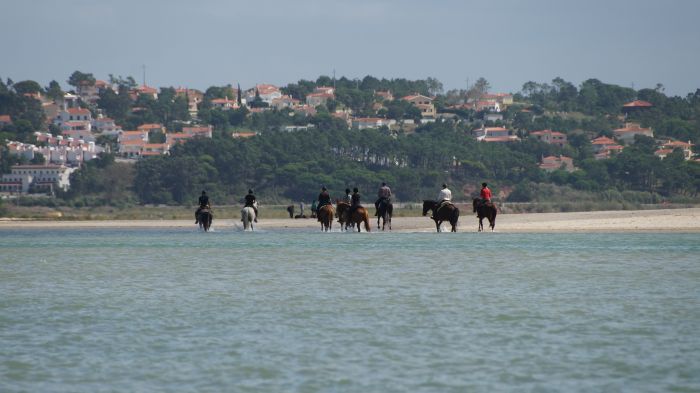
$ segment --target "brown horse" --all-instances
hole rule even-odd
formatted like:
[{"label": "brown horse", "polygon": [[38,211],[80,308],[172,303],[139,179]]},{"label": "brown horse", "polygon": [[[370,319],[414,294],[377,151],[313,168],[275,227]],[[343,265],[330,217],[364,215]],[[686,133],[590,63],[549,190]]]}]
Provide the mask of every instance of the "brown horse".
[{"label": "brown horse", "polygon": [[492,233],[495,228],[495,224],[497,213],[497,206],[493,203],[488,204],[482,203],[481,198],[473,198],[473,212],[476,213],[479,220],[478,230],[479,232],[483,231],[483,218],[487,218],[489,222]]},{"label": "brown horse", "polygon": [[459,216],[459,209],[455,206],[451,204],[446,205],[438,209],[438,202],[433,200],[423,200],[423,216],[427,215],[428,211],[432,211],[432,219],[435,221],[437,232],[441,232],[441,224],[445,221],[449,221],[451,225],[451,232],[457,232],[456,227]]},{"label": "brown horse", "polygon": [[213,219],[213,214],[212,214],[210,209],[206,208],[207,209],[201,209],[198,215],[198,221],[200,229],[202,229],[206,232],[208,232],[211,226]]},{"label": "brown horse", "polygon": [[341,225],[341,229],[347,230],[350,225],[357,225],[358,232],[361,232],[361,223],[364,223],[365,230],[370,233],[369,215],[366,209],[361,206],[357,207],[353,213],[351,217],[349,217],[349,211],[351,206],[347,203],[343,202],[339,202],[337,205],[337,209],[336,214],[338,218]]},{"label": "brown horse", "polygon": [[[381,229],[384,231],[388,223],[389,230],[391,230],[391,221],[393,213],[393,204],[388,200],[382,200],[379,204],[377,210],[377,229]],[[383,221],[380,227],[380,219],[384,220]]]},{"label": "brown horse", "polygon": [[333,218],[335,213],[335,211],[332,205],[328,204],[329,205],[325,205],[318,209],[318,220],[321,224],[322,231],[330,231],[332,227]]}]

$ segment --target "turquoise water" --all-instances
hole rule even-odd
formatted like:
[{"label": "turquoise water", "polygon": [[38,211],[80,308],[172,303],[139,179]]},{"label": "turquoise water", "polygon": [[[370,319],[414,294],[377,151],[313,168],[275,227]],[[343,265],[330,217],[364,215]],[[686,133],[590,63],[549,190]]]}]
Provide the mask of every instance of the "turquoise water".
[{"label": "turquoise water", "polygon": [[109,229],[87,230],[0,230],[0,392],[164,392],[230,392],[619,392],[700,391],[700,238],[698,234],[565,234],[443,233],[354,234],[282,231],[248,233],[224,231],[205,234],[183,229]]}]

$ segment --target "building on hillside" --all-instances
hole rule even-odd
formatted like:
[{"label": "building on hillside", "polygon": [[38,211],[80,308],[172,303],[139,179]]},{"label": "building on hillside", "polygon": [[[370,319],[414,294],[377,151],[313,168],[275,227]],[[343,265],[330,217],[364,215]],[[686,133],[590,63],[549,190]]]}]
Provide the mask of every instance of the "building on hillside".
[{"label": "building on hillside", "polygon": [[629,122],[622,128],[613,130],[613,134],[617,140],[625,142],[627,144],[633,144],[635,140],[635,136],[640,135],[649,137],[653,138],[654,134],[651,128],[642,128],[639,123]]},{"label": "building on hillside", "polygon": [[234,100],[230,99],[226,97],[224,98],[219,98],[213,99],[209,102],[211,102],[212,108],[216,109],[225,110],[230,110],[239,108],[239,106],[236,100]]},{"label": "building on hillside", "polygon": [[483,116],[483,120],[486,122],[492,122],[503,121],[504,117],[502,113],[494,113],[488,112],[490,113],[484,113]]},{"label": "building on hillside", "polygon": [[433,98],[429,97],[419,94],[414,94],[403,97],[402,100],[409,102],[419,109],[421,112],[421,117],[428,119],[435,119],[436,115],[436,111],[435,107],[433,103]]},{"label": "building on hillside", "polygon": [[13,123],[10,115],[0,115],[0,129],[7,125],[12,125]]},{"label": "building on hillside", "polygon": [[549,130],[543,130],[539,131],[530,132],[530,136],[535,138],[545,143],[555,145],[560,147],[564,147],[567,143],[567,138],[566,134],[560,132]]},{"label": "building on hillside", "polygon": [[303,104],[293,108],[296,115],[297,114],[302,115],[307,117],[311,117],[315,116],[317,112],[316,108],[307,104]]},{"label": "building on hillside", "polygon": [[490,142],[511,142],[518,141],[521,139],[516,135],[512,135],[511,131],[504,127],[487,127],[483,126],[480,128],[472,131],[473,136],[479,141]]},{"label": "building on hillside", "polygon": [[614,140],[605,136],[601,136],[592,140],[591,143],[594,154],[595,159],[599,160],[602,159],[607,159],[616,154],[622,151],[624,147],[620,145]]},{"label": "building on hillside", "polygon": [[360,130],[364,129],[373,128],[379,128],[384,126],[388,127],[396,123],[396,120],[392,119],[376,118],[353,118],[351,123],[353,128],[356,128]]},{"label": "building on hillside", "polygon": [[[27,143],[22,147],[17,147],[17,153],[22,149],[22,155],[29,160],[33,159],[36,153],[42,154],[48,163],[75,166],[80,166],[85,162],[95,159],[101,153],[105,151],[104,148],[95,144],[94,140],[80,138],[79,135],[69,137],[64,135],[54,136],[48,133],[35,132],[36,141],[42,145],[36,146]],[[13,142],[21,145],[19,142]]]},{"label": "building on hillside", "polygon": [[317,107],[321,105],[326,105],[329,100],[335,99],[334,93],[318,92],[307,94],[306,99],[306,104],[307,104],[313,107]]},{"label": "building on hillside", "polygon": [[98,119],[93,119],[92,124],[93,130],[100,134],[105,135],[118,135],[122,130],[120,126],[116,125],[115,121],[111,118],[98,115]]},{"label": "building on hillside", "polygon": [[679,149],[682,151],[685,160],[692,160],[695,155],[692,149],[694,145],[690,141],[686,142],[668,140],[660,145],[654,154],[661,159],[665,159],[667,155],[671,154],[674,150]]},{"label": "building on hillside", "polygon": [[72,138],[75,140],[81,140],[87,142],[95,142],[96,140],[92,132],[86,127],[89,127],[89,123],[83,122],[65,122],[61,127],[61,133],[64,138]]},{"label": "building on hillside", "polygon": [[142,145],[142,148],[140,153],[140,157],[155,156],[165,155],[169,154],[170,145],[167,143],[147,143]]},{"label": "building on hillside", "polygon": [[158,89],[156,88],[145,85],[140,85],[142,86],[139,86],[131,92],[132,99],[134,99],[134,100],[140,96],[148,96],[154,99],[158,99]]},{"label": "building on hillside", "polygon": [[204,94],[200,91],[195,89],[183,88],[181,87],[176,89],[176,96],[183,97],[187,98],[188,102],[188,112],[192,118],[197,118],[198,112],[198,106],[203,100]]},{"label": "building on hillside", "polygon": [[633,114],[643,112],[653,107],[653,104],[646,101],[640,100],[636,100],[631,102],[623,104],[622,111],[626,116]]},{"label": "building on hillside", "polygon": [[271,104],[274,99],[282,97],[281,90],[277,87],[273,85],[269,84],[258,84],[252,89],[247,90],[244,95],[246,102],[249,103],[255,99],[257,94],[263,102]]},{"label": "building on hillside", "polygon": [[212,138],[213,136],[213,128],[210,124],[206,126],[191,126],[182,128],[182,132],[189,135],[193,137],[197,137]]},{"label": "building on hillside", "polygon": [[59,189],[66,191],[70,186],[70,174],[77,168],[71,168],[61,165],[15,165],[11,167],[11,173],[2,175],[0,182],[0,192],[7,193],[51,192]]},{"label": "building on hillside", "polygon": [[167,130],[166,131],[166,127],[161,124],[157,123],[147,123],[141,125],[137,127],[137,130],[140,131],[148,133],[154,132],[161,133],[165,134]]},{"label": "building on hillside", "polygon": [[567,172],[573,172],[578,169],[574,166],[572,158],[560,155],[556,156],[551,156],[543,157],[541,162],[539,168],[545,171],[550,172],[557,170],[563,170]]},{"label": "building on hillside", "polygon": [[388,91],[376,91],[375,90],[374,95],[378,100],[385,101],[393,101],[394,97],[390,90],[386,90]]},{"label": "building on hillside", "polygon": [[255,136],[258,134],[255,132],[233,132],[232,135],[232,137],[237,139],[240,138],[250,138]]},{"label": "building on hillside", "polygon": [[276,98],[271,101],[270,107],[274,108],[278,110],[281,110],[285,108],[293,108],[300,105],[301,101],[294,98],[288,95],[283,95],[282,97]]},{"label": "building on hillside", "polygon": [[490,112],[494,112],[498,113],[501,112],[501,104],[494,100],[480,100],[474,102],[472,109],[478,112],[486,111]]},{"label": "building on hillside", "polygon": [[508,93],[486,93],[481,96],[480,100],[487,101],[494,101],[498,103],[500,107],[504,108],[508,106],[513,104],[513,95]]},{"label": "building on hillside", "polygon": [[81,121],[92,122],[92,117],[91,113],[88,109],[82,108],[73,107],[69,107],[59,111],[56,117],[53,122],[55,125],[60,126],[65,122],[72,121]]},{"label": "building on hillside", "polygon": [[118,140],[119,143],[126,141],[132,141],[139,140],[144,142],[148,142],[149,135],[147,130],[139,130],[135,131],[123,131],[119,133]]}]

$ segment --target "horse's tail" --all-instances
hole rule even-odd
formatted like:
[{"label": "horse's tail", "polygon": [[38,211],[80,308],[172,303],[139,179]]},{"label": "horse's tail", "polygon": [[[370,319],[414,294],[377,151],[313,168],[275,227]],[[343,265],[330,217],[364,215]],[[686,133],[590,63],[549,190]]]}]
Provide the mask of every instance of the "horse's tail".
[{"label": "horse's tail", "polygon": [[454,224],[458,221],[460,213],[458,208],[456,206],[455,209],[453,211],[452,216],[451,223]]},{"label": "horse's tail", "polygon": [[368,214],[366,212],[363,218],[364,223],[366,231],[369,232],[371,232],[369,220]]}]

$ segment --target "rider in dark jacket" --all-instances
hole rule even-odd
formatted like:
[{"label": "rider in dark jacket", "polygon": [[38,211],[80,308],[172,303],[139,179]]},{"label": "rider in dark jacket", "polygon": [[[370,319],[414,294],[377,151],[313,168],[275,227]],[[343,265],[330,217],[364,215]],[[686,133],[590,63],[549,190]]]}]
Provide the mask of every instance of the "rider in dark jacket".
[{"label": "rider in dark jacket", "polygon": [[207,192],[203,190],[201,195],[199,198],[198,203],[199,201],[199,206],[195,213],[195,224],[198,224],[198,221],[199,215],[202,209],[210,209],[209,198],[206,193]]},{"label": "rider in dark jacket", "polygon": [[349,212],[349,217],[352,217],[352,214],[356,211],[358,207],[361,207],[360,200],[361,200],[361,196],[357,187],[353,188],[353,193],[351,197],[351,204]]},{"label": "rider in dark jacket", "polygon": [[244,207],[251,207],[253,208],[255,213],[255,217],[254,221],[257,222],[258,212],[258,210],[256,206],[256,201],[257,201],[252,189],[248,189],[248,193],[244,198],[245,202]]}]

